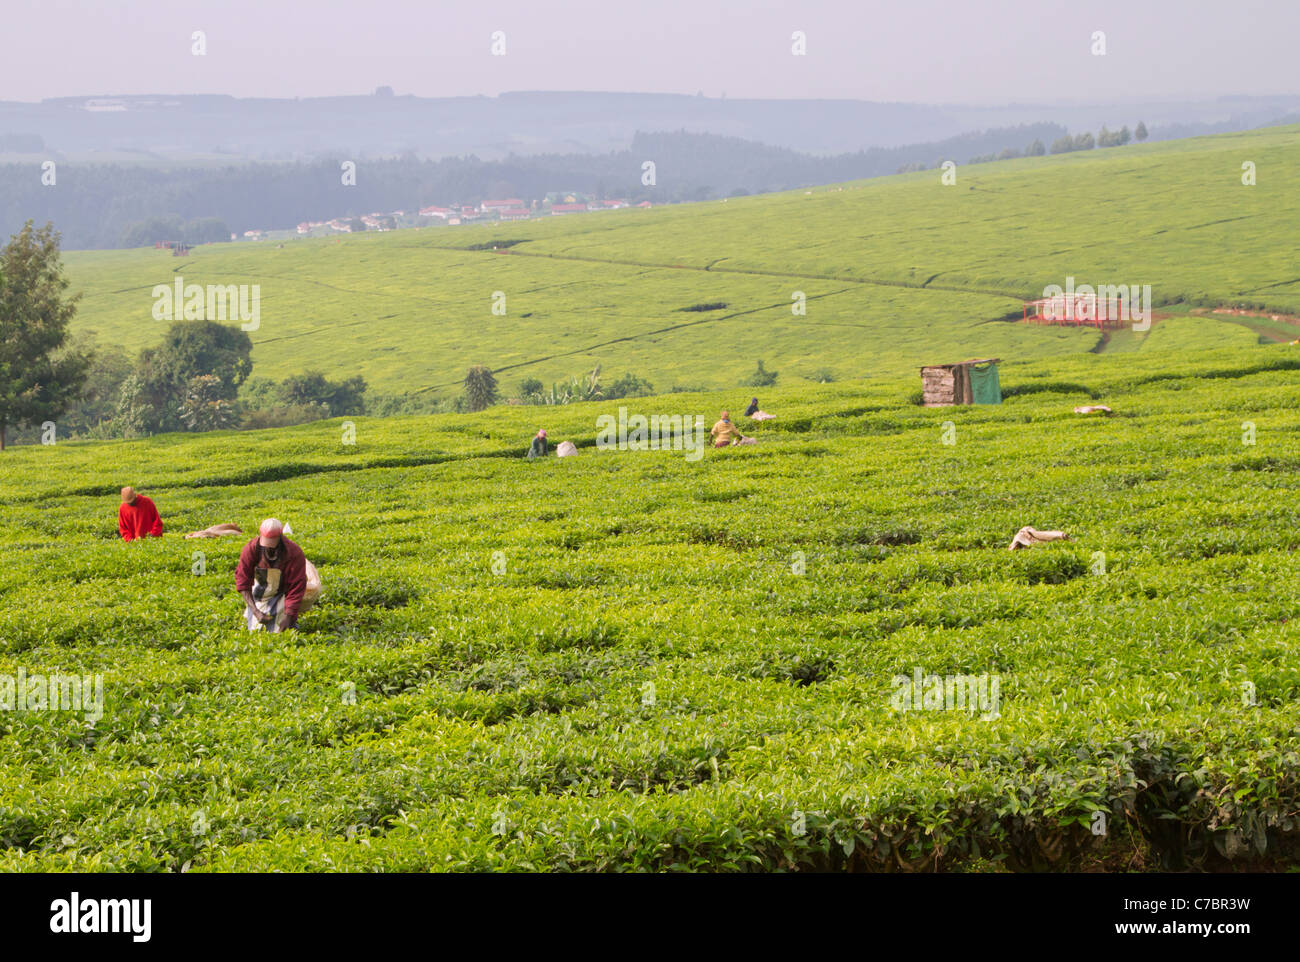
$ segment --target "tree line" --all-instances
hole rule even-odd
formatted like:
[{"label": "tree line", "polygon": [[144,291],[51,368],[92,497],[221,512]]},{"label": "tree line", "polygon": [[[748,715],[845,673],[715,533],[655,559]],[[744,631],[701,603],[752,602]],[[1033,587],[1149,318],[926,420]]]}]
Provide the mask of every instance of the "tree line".
[{"label": "tree line", "polygon": [[134,359],[119,348],[96,346],[94,331],[72,336],[69,329],[80,295],[68,296],[58,234],[50,223],[38,229],[29,220],[0,252],[0,451],[11,441],[38,441],[52,423],[55,438],[130,438],[171,431],[200,431],[246,427],[271,427],[364,412],[367,383],[359,376],[335,382],[316,371],[279,380],[257,379],[240,395],[253,370],[251,339],[241,329],[205,319],[173,322],[159,345],[142,349]]}]

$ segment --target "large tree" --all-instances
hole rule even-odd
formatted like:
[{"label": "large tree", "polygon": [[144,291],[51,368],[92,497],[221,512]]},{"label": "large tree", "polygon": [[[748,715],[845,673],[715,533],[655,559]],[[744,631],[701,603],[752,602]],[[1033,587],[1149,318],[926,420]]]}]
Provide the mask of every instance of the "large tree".
[{"label": "large tree", "polygon": [[481,411],[495,403],[499,397],[498,387],[495,377],[487,366],[477,365],[469,369],[464,380],[465,395],[468,411]]},{"label": "large tree", "polygon": [[204,389],[222,400],[233,401],[240,386],[252,370],[252,342],[246,333],[238,328],[207,320],[173,322],[159,346],[141,350],[135,376],[124,384],[121,413],[132,412],[135,419],[129,428],[134,432],[148,433],[177,430],[185,426],[180,414],[193,378],[204,375],[216,377],[220,383]]},{"label": "large tree", "polygon": [[37,230],[30,219],[0,252],[0,450],[4,450],[4,435],[7,428],[57,419],[71,404],[80,399],[91,360],[89,355],[66,348],[69,321],[74,316],[79,295],[64,296],[69,283],[64,276],[59,250],[59,236],[50,223]]}]

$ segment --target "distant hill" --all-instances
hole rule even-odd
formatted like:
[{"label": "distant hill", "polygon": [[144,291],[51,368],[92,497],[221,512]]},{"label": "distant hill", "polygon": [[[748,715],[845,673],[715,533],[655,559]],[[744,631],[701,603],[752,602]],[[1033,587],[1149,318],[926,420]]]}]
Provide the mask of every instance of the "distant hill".
[{"label": "distant hill", "polygon": [[211,95],[114,96],[93,94],[28,103],[0,101],[0,136],[38,137],[48,157],[78,161],[131,159],[135,163],[308,160],[342,154],[358,159],[410,154],[433,158],[473,154],[489,161],[512,155],[598,153],[627,149],[637,131],[684,131],[739,138],[813,154],[832,154],[937,141],[981,130],[1050,121],[1076,132],[1144,121],[1156,140],[1166,125],[1178,125],[1176,137],[1261,126],[1300,109],[1298,96],[1235,97],[1201,101],[979,106],[882,103],[852,100],[762,100],[668,94],[545,91],[473,97],[356,96],[291,99],[258,99]]},{"label": "distant hill", "polygon": [[[416,210],[429,205],[477,204],[491,198],[518,197],[529,203],[557,190],[666,203],[766,192],[895,173],[904,166],[927,167],[946,159],[964,163],[971,157],[1010,149],[1021,152],[1036,140],[1048,144],[1066,131],[1057,125],[1038,124],[962,135],[939,142],[821,157],[731,137],[685,132],[636,134],[629,149],[598,154],[511,156],[495,162],[469,157],[422,160],[414,157],[358,161],[356,183],[344,188],[340,173],[343,157],[312,161],[167,167],[66,162],[57,165],[54,188],[44,183],[35,164],[0,166],[0,228],[15,233],[27,219],[58,224],[68,249],[147,245],[159,240],[218,241],[249,230],[294,229],[299,222],[358,216],[377,211]],[[654,186],[642,183],[643,163],[651,159],[658,167]],[[148,227],[151,220],[192,225],[189,230]],[[200,229],[206,219],[221,223],[220,229]]]},{"label": "distant hill", "polygon": [[[555,381],[602,365],[607,377],[633,372],[665,391],[675,386],[739,386],[762,360],[783,379],[855,378],[981,355],[1044,359],[1063,354],[1256,342],[1247,318],[1187,315],[1190,308],[1245,304],[1300,315],[1291,226],[1300,221],[1300,171],[1291,160],[1300,141],[1298,127],[958,167],[956,185],[944,186],[935,170],[832,187],[643,210],[617,210],[478,227],[444,227],[322,238],[195,247],[185,259],[154,250],[70,253],[72,288],[85,291],[76,325],[116,344],[141,348],[159,339],[167,324],[151,318],[151,289],[181,276],[188,284],[260,284],[261,326],[252,334],[256,375],[280,378],[314,368],[333,376],[365,375],[374,393],[450,397],[470,364],[489,364],[510,391],[523,376]],[[1170,315],[1142,334],[1019,324],[1022,302],[1070,277],[1081,283],[1150,285],[1154,302]],[[1257,187],[1240,182],[1243,157],[1258,165]],[[498,290],[506,296],[505,315],[491,312]],[[804,294],[806,314],[791,312],[796,291]]]}]

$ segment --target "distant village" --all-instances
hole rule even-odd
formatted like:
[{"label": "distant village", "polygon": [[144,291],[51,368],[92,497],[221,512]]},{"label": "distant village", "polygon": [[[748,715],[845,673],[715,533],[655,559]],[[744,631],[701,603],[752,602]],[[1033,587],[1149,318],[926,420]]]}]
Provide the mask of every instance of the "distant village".
[{"label": "distant village", "polygon": [[[409,213],[404,210],[371,213],[357,217],[342,217],[324,221],[307,221],[297,225],[296,234],[303,236],[316,236],[360,231],[382,231],[442,224],[449,226],[497,221],[519,221],[537,217],[562,216],[631,207],[648,208],[653,205],[647,200],[634,205],[623,199],[596,199],[577,192],[552,192],[545,199],[528,202],[518,198],[484,201],[477,206],[466,204],[447,207],[428,206]],[[243,240],[261,240],[288,233],[283,231],[255,229],[243,232]],[[231,240],[241,239],[232,233]]]}]

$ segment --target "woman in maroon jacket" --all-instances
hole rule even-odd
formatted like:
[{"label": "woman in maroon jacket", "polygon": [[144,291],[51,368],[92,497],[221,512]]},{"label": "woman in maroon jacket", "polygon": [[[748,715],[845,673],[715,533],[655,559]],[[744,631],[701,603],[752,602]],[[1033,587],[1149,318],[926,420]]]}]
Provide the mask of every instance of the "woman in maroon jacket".
[{"label": "woman in maroon jacket", "polygon": [[273,632],[295,627],[307,584],[306,561],[302,548],[283,536],[283,525],[278,519],[269,518],[261,523],[258,536],[243,546],[235,577],[235,587],[245,601],[245,620],[249,630],[267,630]]}]

